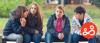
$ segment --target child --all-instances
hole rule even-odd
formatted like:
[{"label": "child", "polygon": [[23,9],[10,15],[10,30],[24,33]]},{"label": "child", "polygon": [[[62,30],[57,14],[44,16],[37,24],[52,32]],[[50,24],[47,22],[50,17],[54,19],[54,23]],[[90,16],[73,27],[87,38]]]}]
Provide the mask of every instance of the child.
[{"label": "child", "polygon": [[40,40],[42,36],[43,32],[42,31],[43,25],[42,20],[43,22],[43,17],[40,11],[39,6],[38,4],[34,2],[34,3],[31,4],[28,11],[27,24],[25,28],[25,29],[24,33],[25,31],[24,38],[24,43],[30,43],[31,41],[31,39],[33,39],[34,43],[40,43]]},{"label": "child", "polygon": [[72,21],[73,19],[72,25],[73,33],[72,38],[72,42],[74,43],[78,43],[79,39],[85,39],[89,41],[89,43],[96,43],[96,41],[95,37],[91,38],[92,39],[87,39],[82,36],[81,33],[81,27],[84,23],[88,22],[92,22],[92,21],[91,17],[87,14],[86,15],[86,11],[84,7],[80,6],[79,6],[74,10],[75,16],[73,16],[73,17]]},{"label": "child", "polygon": [[52,43],[54,39],[55,40],[58,39],[66,41],[64,42],[67,43],[71,43],[71,39],[70,26],[70,22],[68,18],[65,13],[65,9],[64,6],[60,5],[59,4],[56,8],[56,10],[54,14],[50,16],[50,17],[47,24],[47,31],[45,37],[45,43]]},{"label": "child", "polygon": [[10,15],[10,17],[7,23],[6,24],[6,25],[3,31],[4,38],[10,40],[16,40],[16,43],[22,43],[23,41],[22,30],[23,32],[25,27],[26,21],[26,19],[25,19],[27,16],[27,11],[28,9],[24,6],[20,5],[18,6],[14,9],[11,11],[9,15]]}]

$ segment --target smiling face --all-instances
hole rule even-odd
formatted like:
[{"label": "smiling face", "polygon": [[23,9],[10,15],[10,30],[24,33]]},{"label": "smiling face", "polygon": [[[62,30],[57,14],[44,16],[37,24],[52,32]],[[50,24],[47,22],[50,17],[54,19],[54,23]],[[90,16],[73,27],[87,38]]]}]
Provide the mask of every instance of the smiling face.
[{"label": "smiling face", "polygon": [[37,12],[37,6],[33,5],[32,4],[30,11],[34,16]]},{"label": "smiling face", "polygon": [[56,14],[56,18],[60,19],[64,14],[63,10],[59,9],[58,7],[55,12]]}]

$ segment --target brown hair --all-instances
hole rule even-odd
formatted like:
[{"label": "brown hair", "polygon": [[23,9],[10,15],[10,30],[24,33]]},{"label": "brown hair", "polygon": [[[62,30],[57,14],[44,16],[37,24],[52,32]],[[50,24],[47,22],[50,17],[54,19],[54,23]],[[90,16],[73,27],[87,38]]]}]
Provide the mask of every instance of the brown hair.
[{"label": "brown hair", "polygon": [[37,19],[38,25],[37,23],[38,28],[42,28],[43,27],[43,23],[42,22],[44,17],[43,16],[40,11],[39,6],[36,2],[33,2],[30,6],[28,12],[28,26],[30,26],[31,25],[30,20],[31,16],[32,18],[32,13],[30,12],[32,5],[35,5],[37,8],[37,13],[36,11]]},{"label": "brown hair", "polygon": [[27,7],[26,7],[22,5],[18,5],[14,10],[15,11],[18,18],[18,21],[20,21],[21,15],[25,13],[23,12],[26,12],[28,10]]},{"label": "brown hair", "polygon": [[55,8],[58,9],[56,8],[63,10],[64,13],[65,11],[65,9],[63,5],[59,5]]}]

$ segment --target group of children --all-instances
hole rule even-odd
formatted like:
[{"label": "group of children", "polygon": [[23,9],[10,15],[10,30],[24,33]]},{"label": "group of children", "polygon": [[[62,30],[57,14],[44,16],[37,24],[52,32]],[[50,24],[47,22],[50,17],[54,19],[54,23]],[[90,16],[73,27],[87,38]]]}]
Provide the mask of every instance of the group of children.
[{"label": "group of children", "polygon": [[[43,29],[43,18],[44,18],[40,11],[39,6],[37,3],[33,2],[30,6],[28,10],[25,6],[20,5],[16,7],[16,8],[11,11],[9,15],[10,15],[8,22],[7,22],[3,31],[4,38],[10,40],[16,40],[16,43],[22,43],[22,42],[26,43],[30,43],[32,39],[34,42],[35,43],[40,43],[40,40],[43,34],[42,27]],[[85,39],[89,41],[89,43],[96,43],[96,37],[90,38],[92,39],[87,39],[82,36],[81,33],[81,27],[84,23],[88,22],[92,22],[92,21],[91,17],[87,14],[86,15],[86,11],[84,7],[80,6],[77,7],[74,11],[75,15],[73,17],[72,25],[73,35],[70,33],[71,28],[70,27],[70,21],[68,17],[65,13],[65,9],[64,6],[60,5],[59,4],[56,8],[55,13],[51,15],[48,21],[47,26],[47,32],[45,34],[45,43],[53,43],[53,40],[57,40],[58,39],[66,41],[64,42],[67,43],[78,43],[79,41],[79,39]]]}]

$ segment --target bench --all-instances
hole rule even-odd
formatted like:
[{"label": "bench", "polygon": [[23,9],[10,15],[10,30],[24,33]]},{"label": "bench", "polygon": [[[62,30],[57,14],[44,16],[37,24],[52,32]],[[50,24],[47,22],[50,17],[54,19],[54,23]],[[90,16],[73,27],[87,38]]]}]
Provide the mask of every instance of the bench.
[{"label": "bench", "polygon": [[[2,38],[2,35],[0,35],[0,43],[7,43],[7,41],[17,41],[15,40],[9,40]],[[96,43],[100,43],[100,35],[96,35],[97,38]],[[55,40],[52,42],[65,42],[62,40]],[[41,38],[40,42],[45,42],[45,38]],[[83,42],[84,41],[88,41],[86,40],[81,39],[82,40],[78,40]],[[33,42],[32,40],[31,42]]]}]

